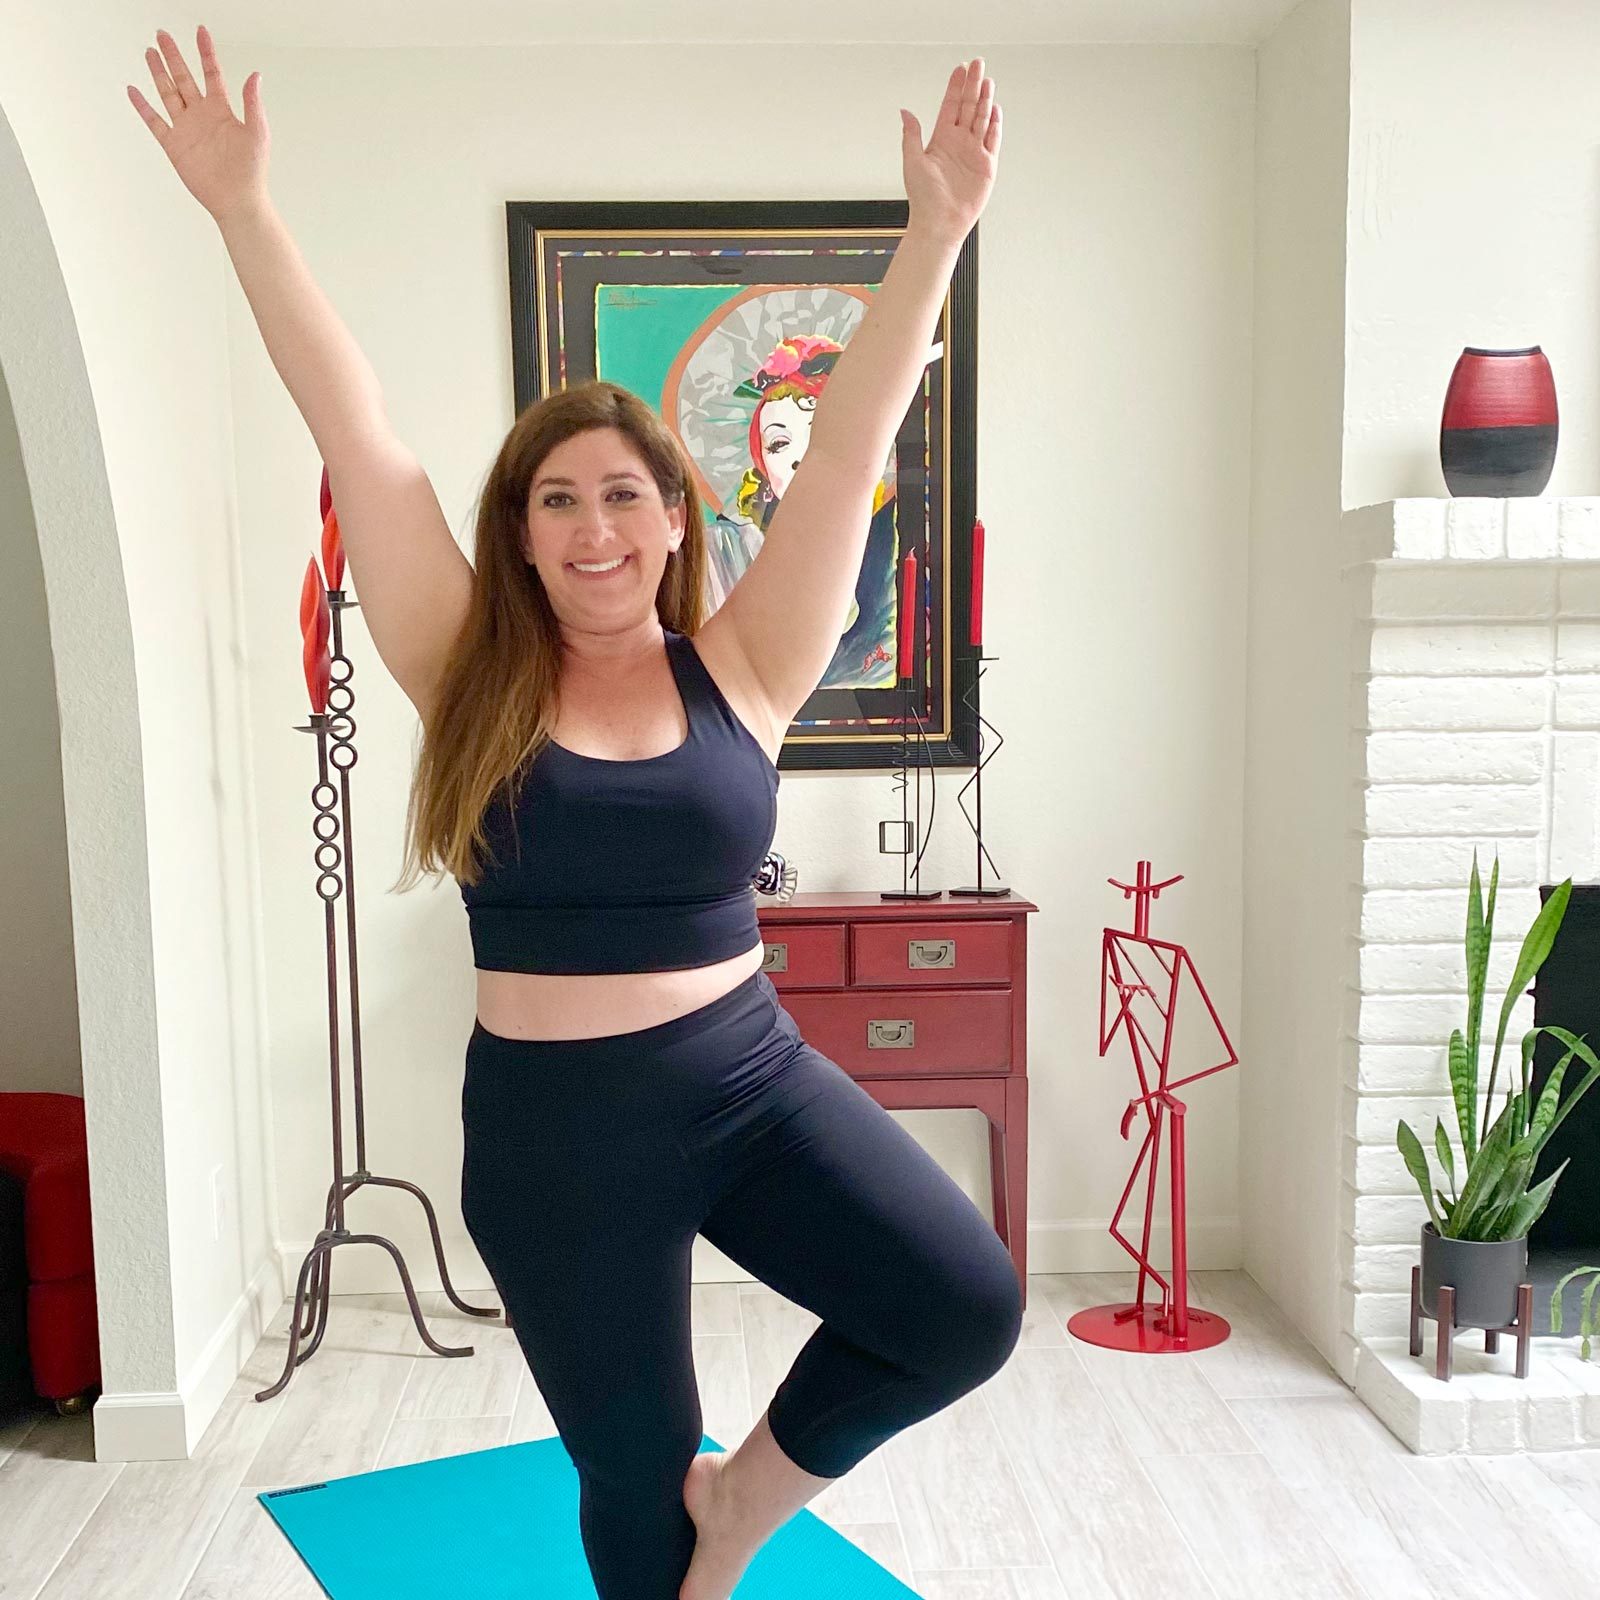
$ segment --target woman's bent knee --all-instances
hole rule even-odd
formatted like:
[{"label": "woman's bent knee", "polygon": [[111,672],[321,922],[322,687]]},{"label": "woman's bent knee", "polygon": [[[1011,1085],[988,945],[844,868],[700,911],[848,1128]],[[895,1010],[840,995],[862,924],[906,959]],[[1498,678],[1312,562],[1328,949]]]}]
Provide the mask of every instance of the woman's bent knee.
[{"label": "woman's bent knee", "polygon": [[1003,1367],[1019,1341],[1023,1319],[1022,1290],[1010,1258],[1003,1254],[1004,1270],[986,1273],[981,1281],[969,1286],[951,1312],[950,1358],[956,1381],[969,1388],[985,1381]]},{"label": "woman's bent knee", "polygon": [[1008,1256],[1004,1273],[992,1290],[980,1297],[976,1317],[981,1336],[979,1340],[992,1373],[1004,1365],[1018,1343],[1023,1323],[1023,1300],[1021,1286],[1014,1267]]}]

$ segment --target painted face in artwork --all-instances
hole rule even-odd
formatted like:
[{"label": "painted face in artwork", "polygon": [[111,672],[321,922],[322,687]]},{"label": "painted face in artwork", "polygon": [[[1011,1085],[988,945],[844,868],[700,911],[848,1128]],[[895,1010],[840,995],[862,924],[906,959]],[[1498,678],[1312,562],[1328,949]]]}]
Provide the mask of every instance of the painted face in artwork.
[{"label": "painted face in artwork", "polygon": [[817,397],[801,394],[772,399],[763,404],[760,417],[761,463],[774,497],[781,499],[808,448]]}]

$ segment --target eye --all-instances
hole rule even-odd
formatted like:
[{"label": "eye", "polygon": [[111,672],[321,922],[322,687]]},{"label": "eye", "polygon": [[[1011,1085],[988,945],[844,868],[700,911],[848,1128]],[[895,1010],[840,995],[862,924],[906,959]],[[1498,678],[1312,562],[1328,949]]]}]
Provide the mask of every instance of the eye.
[{"label": "eye", "polygon": [[782,439],[775,439],[768,444],[766,452],[770,455],[776,455],[788,448],[789,441]]},{"label": "eye", "polygon": [[[550,491],[543,497],[541,504],[546,507],[551,507],[557,499],[571,499],[564,491]],[[620,488],[611,492],[625,494],[632,499],[638,499],[637,492],[624,488]]]}]

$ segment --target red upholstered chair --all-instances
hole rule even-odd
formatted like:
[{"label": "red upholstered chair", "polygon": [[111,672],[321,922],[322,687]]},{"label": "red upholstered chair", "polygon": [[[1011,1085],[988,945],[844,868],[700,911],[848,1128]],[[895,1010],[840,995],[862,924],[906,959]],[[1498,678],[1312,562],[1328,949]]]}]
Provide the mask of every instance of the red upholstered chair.
[{"label": "red upholstered chair", "polygon": [[23,1185],[24,1246],[26,1259],[28,1348],[35,1390],[65,1412],[82,1410],[101,1377],[98,1338],[84,1106],[80,1096],[46,1092],[0,1092],[0,1167]]}]

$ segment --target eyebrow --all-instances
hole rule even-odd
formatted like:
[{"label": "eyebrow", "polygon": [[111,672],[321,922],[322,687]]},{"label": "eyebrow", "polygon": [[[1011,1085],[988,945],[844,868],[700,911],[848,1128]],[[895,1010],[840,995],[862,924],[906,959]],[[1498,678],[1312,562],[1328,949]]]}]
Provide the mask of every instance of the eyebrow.
[{"label": "eyebrow", "polygon": [[[536,489],[546,484],[576,487],[576,480],[568,477],[553,476],[543,476],[536,480],[532,487]],[[638,473],[625,470],[609,473],[602,478],[602,483],[623,479],[630,479],[634,481],[644,482]]]}]

